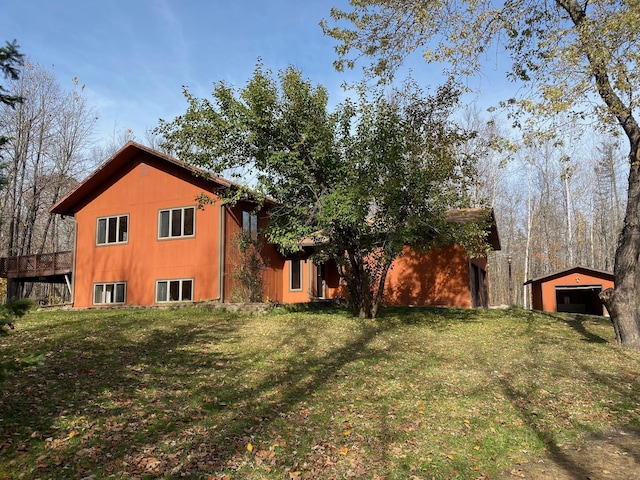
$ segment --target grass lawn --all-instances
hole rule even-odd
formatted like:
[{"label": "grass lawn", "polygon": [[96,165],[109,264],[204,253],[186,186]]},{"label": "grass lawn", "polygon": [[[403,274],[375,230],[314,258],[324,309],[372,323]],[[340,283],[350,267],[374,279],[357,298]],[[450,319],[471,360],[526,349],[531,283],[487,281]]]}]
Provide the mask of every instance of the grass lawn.
[{"label": "grass lawn", "polygon": [[488,479],[522,461],[555,451],[589,433],[620,427],[640,428],[640,353],[615,346],[609,320],[515,310],[388,309],[375,321],[356,320],[341,310],[283,311],[264,316],[209,312],[196,307],[173,310],[124,310],[33,312],[17,322],[16,329],[0,337],[0,479],[109,478],[301,479],[305,478],[436,479]]}]

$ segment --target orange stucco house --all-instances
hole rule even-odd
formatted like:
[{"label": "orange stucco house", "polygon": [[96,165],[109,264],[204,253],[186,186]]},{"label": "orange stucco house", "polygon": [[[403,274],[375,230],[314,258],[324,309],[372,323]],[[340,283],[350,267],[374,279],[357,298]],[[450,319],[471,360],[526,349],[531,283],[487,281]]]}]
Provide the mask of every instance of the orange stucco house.
[{"label": "orange stucco house", "polygon": [[[86,179],[51,208],[52,213],[74,217],[76,225],[72,281],[73,307],[125,306],[148,306],[187,302],[231,302],[238,284],[234,274],[239,260],[236,239],[243,233],[254,234],[267,225],[269,205],[255,215],[252,204],[239,202],[233,205],[221,201],[215,193],[233,186],[224,179],[210,176],[167,155],[130,141]],[[453,245],[418,256],[409,249],[392,267],[387,282],[387,303],[401,305],[441,305],[467,307],[487,306],[486,259],[470,259],[462,247]],[[263,273],[264,297],[283,304],[334,298],[342,292],[337,266],[332,261],[316,266],[302,250],[297,256],[283,257],[273,245],[265,244],[261,253],[267,266]],[[469,210],[453,216],[451,221],[472,221],[477,212]],[[500,249],[494,220],[488,237],[493,248]],[[198,199],[204,192],[216,202],[200,207]]]}]

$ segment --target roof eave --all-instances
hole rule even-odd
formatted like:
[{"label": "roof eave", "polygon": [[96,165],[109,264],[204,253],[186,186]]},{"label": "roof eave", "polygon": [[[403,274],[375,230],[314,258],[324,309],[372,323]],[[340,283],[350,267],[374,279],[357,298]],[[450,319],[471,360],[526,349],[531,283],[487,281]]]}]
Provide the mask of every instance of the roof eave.
[{"label": "roof eave", "polygon": [[[79,210],[78,205],[95,191],[100,185],[117,172],[140,153],[147,153],[161,161],[191,173],[196,176],[204,179],[212,184],[212,189],[219,188],[227,189],[241,186],[234,183],[187,164],[168,155],[137,143],[130,141],[108,159],[86,178],[49,209],[50,213],[66,216],[72,216]],[[264,201],[274,205],[275,200],[267,197]]]}]

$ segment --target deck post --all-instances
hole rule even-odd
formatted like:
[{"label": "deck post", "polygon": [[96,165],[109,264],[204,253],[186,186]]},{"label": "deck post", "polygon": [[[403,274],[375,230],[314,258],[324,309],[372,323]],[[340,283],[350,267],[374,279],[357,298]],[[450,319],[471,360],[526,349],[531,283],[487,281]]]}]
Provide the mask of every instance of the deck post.
[{"label": "deck post", "polygon": [[69,292],[70,298],[72,295],[72,288],[68,273],[67,275],[66,273],[64,276],[64,278]]}]

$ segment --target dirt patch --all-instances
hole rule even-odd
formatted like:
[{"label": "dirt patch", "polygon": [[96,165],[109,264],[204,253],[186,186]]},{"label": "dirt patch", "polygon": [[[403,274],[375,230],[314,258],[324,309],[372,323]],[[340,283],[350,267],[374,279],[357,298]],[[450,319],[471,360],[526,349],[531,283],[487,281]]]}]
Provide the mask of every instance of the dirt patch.
[{"label": "dirt patch", "polygon": [[533,479],[574,480],[623,480],[640,478],[640,431],[625,429],[623,430],[614,430],[589,436],[583,439],[580,443],[573,445],[567,445],[555,448],[544,457],[528,461],[518,465],[509,471],[503,473],[497,478],[501,480],[519,478]]}]

